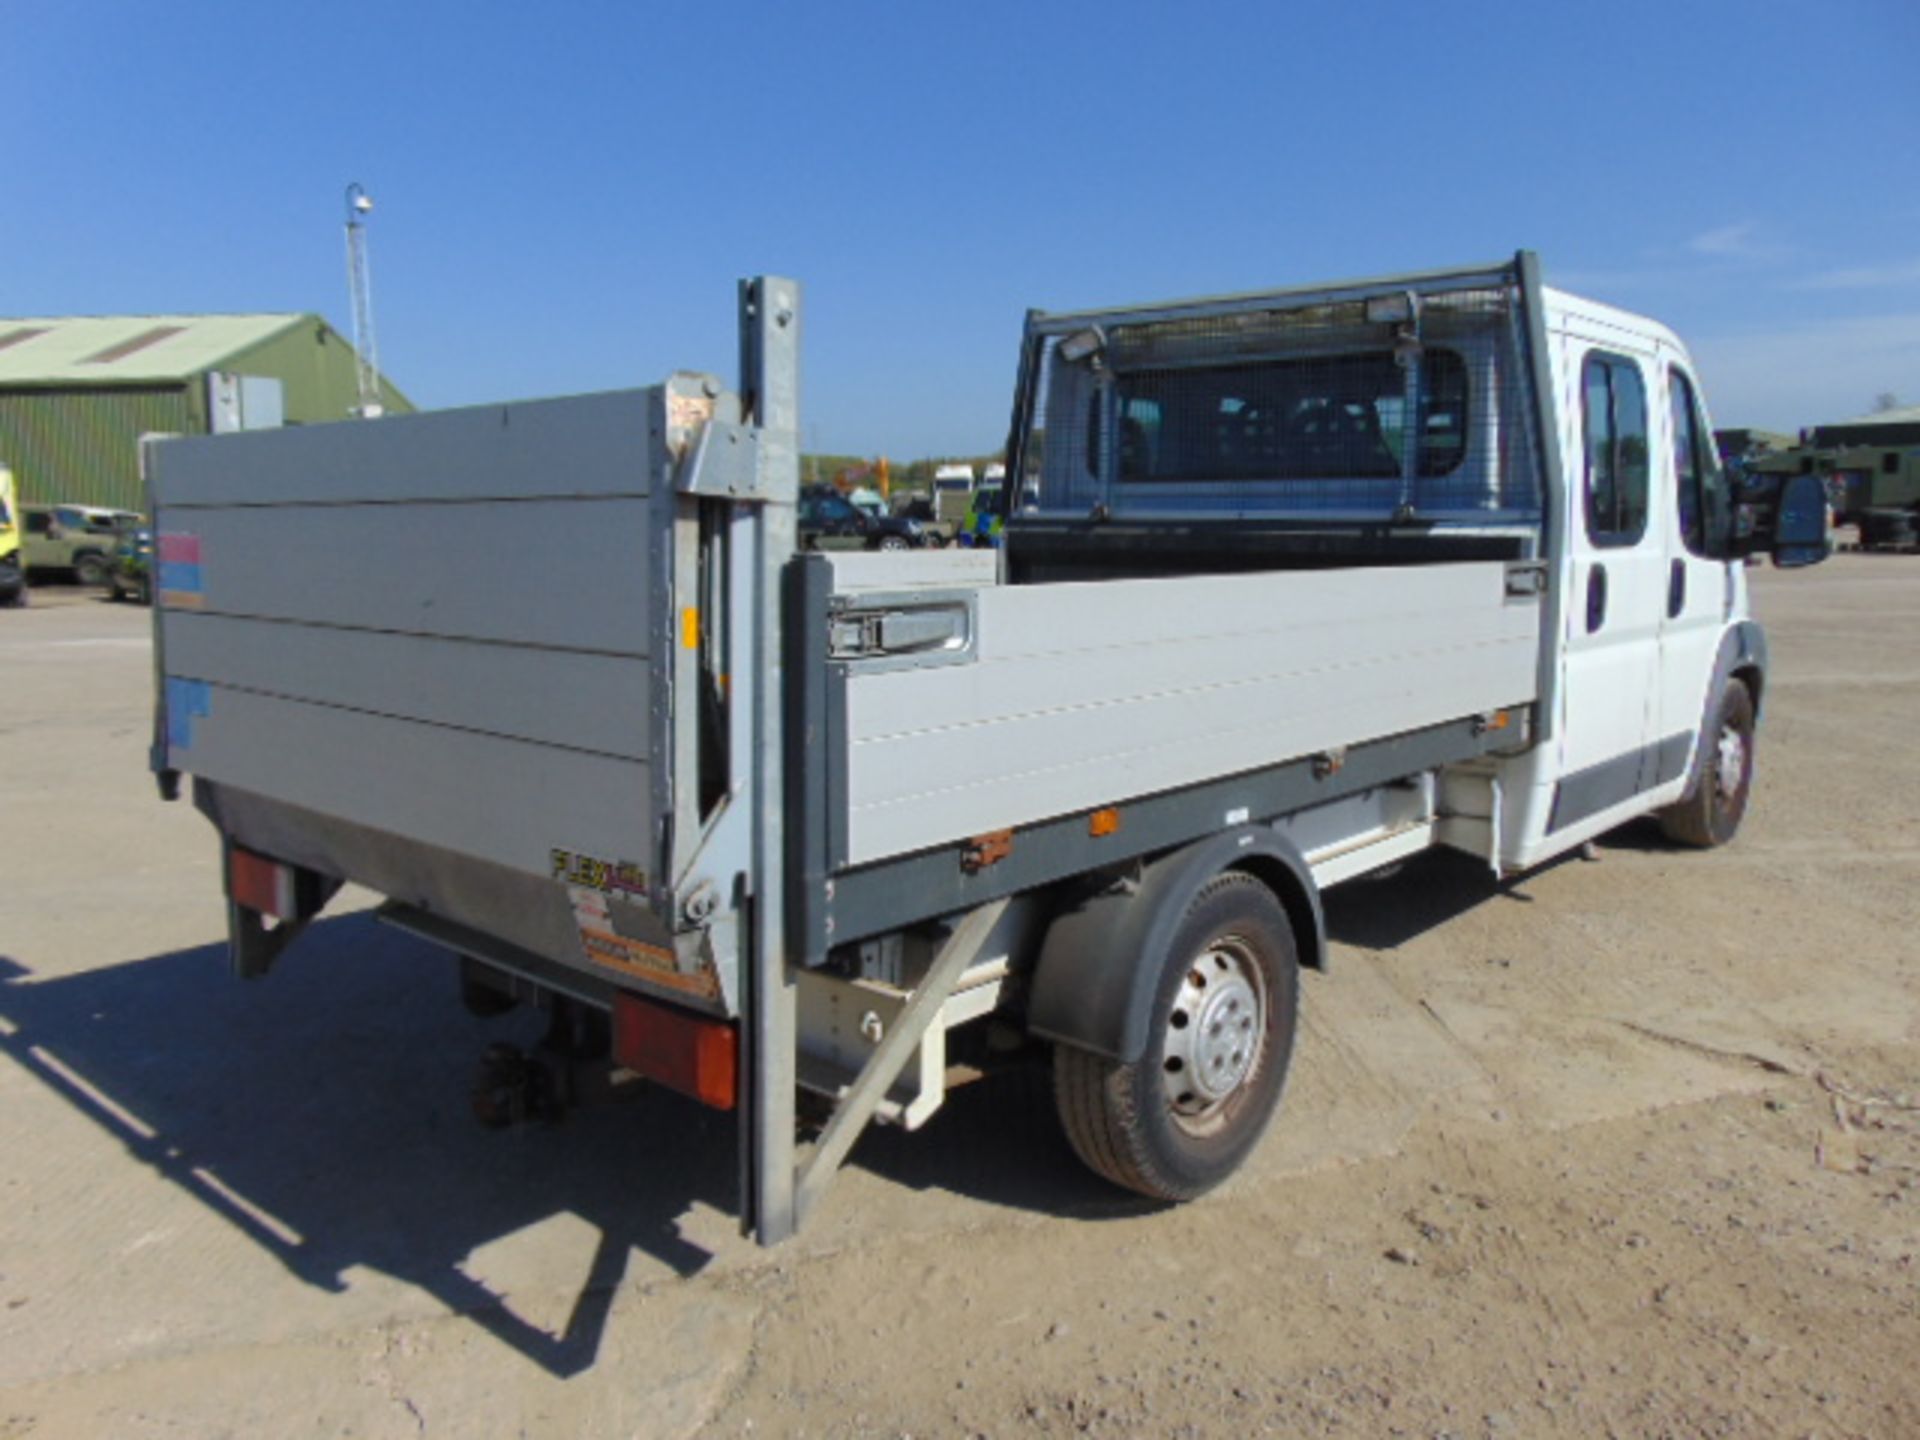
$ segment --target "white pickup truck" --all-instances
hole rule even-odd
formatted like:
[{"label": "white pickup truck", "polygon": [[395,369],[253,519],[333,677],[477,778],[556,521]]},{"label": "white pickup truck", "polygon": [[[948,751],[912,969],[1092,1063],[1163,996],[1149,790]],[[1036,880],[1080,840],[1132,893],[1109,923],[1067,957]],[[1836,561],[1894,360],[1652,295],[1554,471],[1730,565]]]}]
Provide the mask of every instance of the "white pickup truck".
[{"label": "white pickup truck", "polygon": [[[1027,318],[1010,441],[1002,550],[815,555],[797,551],[799,286],[769,277],[743,284],[740,389],[694,373],[628,392],[150,444],[145,456],[157,537],[155,772],[170,797],[184,772],[223,840],[235,970],[259,976],[347,879],[385,895],[382,918],[457,953],[471,1006],[545,1005],[573,1047],[742,1115],[742,1223],[769,1244],[801,1222],[869,1119],[919,1126],[942,1102],[951,1055],[1049,1047],[1064,1130],[1093,1170],[1155,1198],[1197,1197],[1239,1166],[1276,1112],[1297,1028],[1298,966],[1324,964],[1321,890],[1440,844],[1511,875],[1644,813],[1693,846],[1730,840],[1748,803],[1767,660],[1743,574],[1754,531],[1729,498],[1687,351],[1661,325],[1544,287],[1534,259],[1306,289]],[[1823,494],[1790,483],[1768,533],[1776,564],[1809,564],[1828,553]],[[806,1092],[832,1109],[803,1145],[795,1101]]]}]

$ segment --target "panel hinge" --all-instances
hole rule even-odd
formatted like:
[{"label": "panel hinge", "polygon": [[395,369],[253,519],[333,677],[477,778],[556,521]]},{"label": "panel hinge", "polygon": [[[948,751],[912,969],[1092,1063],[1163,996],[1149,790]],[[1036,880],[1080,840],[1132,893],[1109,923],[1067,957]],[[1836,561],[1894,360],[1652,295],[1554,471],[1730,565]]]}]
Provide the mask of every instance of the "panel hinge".
[{"label": "panel hinge", "polygon": [[767,500],[770,494],[758,431],[750,427],[714,418],[703,425],[690,457],[683,466],[677,488],[683,493],[735,501]]}]

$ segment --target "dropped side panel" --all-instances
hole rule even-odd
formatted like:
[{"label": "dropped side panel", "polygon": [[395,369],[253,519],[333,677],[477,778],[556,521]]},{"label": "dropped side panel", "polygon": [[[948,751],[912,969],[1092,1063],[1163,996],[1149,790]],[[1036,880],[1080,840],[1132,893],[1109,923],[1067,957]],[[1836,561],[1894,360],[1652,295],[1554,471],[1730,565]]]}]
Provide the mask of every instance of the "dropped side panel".
[{"label": "dropped side panel", "polygon": [[978,647],[969,663],[849,676],[844,744],[850,863],[862,863],[1186,785],[1530,700],[1536,691],[1539,601],[1507,596],[1505,564],[1479,563],[987,588],[980,593]]}]

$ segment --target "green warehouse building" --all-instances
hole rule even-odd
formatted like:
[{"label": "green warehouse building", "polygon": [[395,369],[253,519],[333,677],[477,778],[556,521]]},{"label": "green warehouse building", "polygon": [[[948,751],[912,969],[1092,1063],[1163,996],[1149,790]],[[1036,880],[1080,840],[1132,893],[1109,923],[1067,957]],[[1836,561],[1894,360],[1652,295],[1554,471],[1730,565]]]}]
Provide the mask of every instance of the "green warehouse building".
[{"label": "green warehouse building", "polygon": [[[309,424],[348,419],[359,403],[353,347],[316,314],[256,314],[0,319],[0,464],[12,468],[23,502],[91,504],[138,511],[145,509],[138,467],[138,439],[149,432],[198,434],[276,424]],[[411,411],[411,403],[382,377],[381,398],[388,413]]]}]

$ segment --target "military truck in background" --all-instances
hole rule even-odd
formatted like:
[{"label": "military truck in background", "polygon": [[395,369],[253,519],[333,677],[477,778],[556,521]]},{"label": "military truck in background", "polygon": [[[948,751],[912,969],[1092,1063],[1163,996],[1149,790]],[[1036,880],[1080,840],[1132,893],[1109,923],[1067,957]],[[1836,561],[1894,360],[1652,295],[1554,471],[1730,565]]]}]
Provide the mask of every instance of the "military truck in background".
[{"label": "military truck in background", "polygon": [[1776,491],[1787,477],[1810,474],[1822,476],[1837,524],[1851,524],[1858,529],[1863,550],[1915,549],[1920,541],[1920,443],[1824,445],[1812,442],[1753,455],[1736,462],[1750,493],[1760,499]]},{"label": "military truck in background", "polygon": [[1920,445],[1888,445],[1884,446],[1850,446],[1831,452],[1829,489],[1837,514],[1844,515],[1859,527],[1861,548],[1912,550],[1920,538]]}]

